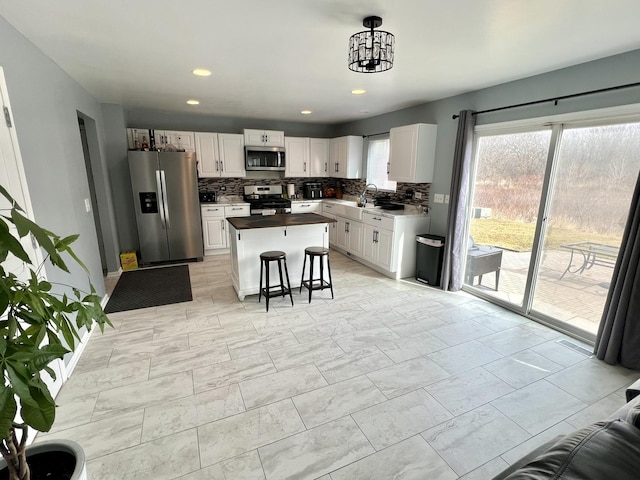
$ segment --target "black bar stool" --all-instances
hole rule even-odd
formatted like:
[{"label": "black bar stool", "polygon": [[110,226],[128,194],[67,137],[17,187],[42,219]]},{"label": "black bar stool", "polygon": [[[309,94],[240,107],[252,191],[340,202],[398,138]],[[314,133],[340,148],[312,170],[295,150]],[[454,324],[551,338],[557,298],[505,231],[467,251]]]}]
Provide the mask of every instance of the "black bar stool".
[{"label": "black bar stool", "polygon": [[[304,285],[309,291],[309,303],[311,302],[312,292],[314,290],[323,290],[326,288],[330,288],[332,297],[333,300],[334,296],[332,282],[329,255],[329,249],[322,247],[307,247],[305,250],[305,255],[303,263],[303,269],[301,278],[300,291],[301,292]],[[314,263],[315,258],[319,258],[320,270],[320,278],[314,278]],[[304,275],[306,267],[307,255],[310,260],[310,271],[308,280],[304,280]],[[324,280],[324,259],[326,258],[329,280],[328,282]],[[317,285],[313,283],[317,281]]]},{"label": "black bar stool", "polygon": [[[294,303],[291,292],[287,266],[286,259],[286,253],[281,251],[268,251],[260,254],[261,263],[260,270],[259,303],[262,295],[264,295],[266,300],[266,310],[268,313],[269,307],[269,298],[275,296],[280,296],[284,297],[287,293],[290,296],[292,307]],[[277,285],[271,286],[269,277],[270,267],[270,262],[277,261],[278,265],[280,283]],[[283,278],[282,265],[284,261],[285,275],[286,275],[287,287],[284,286]],[[266,269],[265,280],[265,288],[263,288],[263,270]],[[275,288],[280,289],[276,291],[271,290]]]}]

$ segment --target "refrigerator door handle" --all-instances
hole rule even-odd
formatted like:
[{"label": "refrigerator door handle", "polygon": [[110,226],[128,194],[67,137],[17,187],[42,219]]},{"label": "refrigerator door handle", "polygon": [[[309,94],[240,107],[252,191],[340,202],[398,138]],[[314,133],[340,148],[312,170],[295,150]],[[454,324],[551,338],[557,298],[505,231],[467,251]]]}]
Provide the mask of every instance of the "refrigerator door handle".
[{"label": "refrigerator door handle", "polygon": [[156,174],[157,194],[160,198],[162,200],[161,204],[161,208],[159,208],[159,212],[160,216],[162,229],[166,229],[165,225],[166,221],[165,217],[164,198],[164,193],[162,179],[160,170],[156,170]]},{"label": "refrigerator door handle", "polygon": [[162,194],[163,201],[163,205],[166,228],[168,229],[172,227],[170,227],[169,209],[167,194],[165,171],[161,169],[160,174],[160,179],[161,177],[163,196]]}]

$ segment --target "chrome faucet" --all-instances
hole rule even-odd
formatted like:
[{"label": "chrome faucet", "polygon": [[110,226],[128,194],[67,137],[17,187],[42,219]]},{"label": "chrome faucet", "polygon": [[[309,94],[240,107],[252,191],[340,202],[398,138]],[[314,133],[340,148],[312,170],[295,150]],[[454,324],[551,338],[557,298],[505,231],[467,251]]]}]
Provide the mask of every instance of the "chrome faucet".
[{"label": "chrome faucet", "polygon": [[371,186],[375,188],[375,192],[377,195],[378,191],[378,187],[374,184],[371,183],[366,185],[365,188],[360,196],[360,200],[361,206],[365,206],[367,201],[365,196],[367,189]]},{"label": "chrome faucet", "polygon": [[364,191],[362,193],[363,197],[364,196],[369,186],[373,186],[375,188],[375,192],[377,195],[378,191],[378,187],[374,184],[371,183],[366,185]]}]

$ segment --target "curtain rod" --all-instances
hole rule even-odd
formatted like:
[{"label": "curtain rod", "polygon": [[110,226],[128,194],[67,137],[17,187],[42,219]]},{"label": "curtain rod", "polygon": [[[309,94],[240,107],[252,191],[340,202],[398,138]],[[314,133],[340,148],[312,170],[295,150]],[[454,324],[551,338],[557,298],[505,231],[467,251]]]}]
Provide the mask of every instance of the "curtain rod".
[{"label": "curtain rod", "polygon": [[[471,115],[477,115],[521,107],[534,105],[553,101],[556,106],[558,101],[568,99],[594,94],[601,93],[640,86],[640,82],[639,82],[629,84],[610,87],[584,92],[572,94],[528,102],[506,106],[474,112]],[[451,119],[455,119],[459,118],[459,114],[454,114]]]}]

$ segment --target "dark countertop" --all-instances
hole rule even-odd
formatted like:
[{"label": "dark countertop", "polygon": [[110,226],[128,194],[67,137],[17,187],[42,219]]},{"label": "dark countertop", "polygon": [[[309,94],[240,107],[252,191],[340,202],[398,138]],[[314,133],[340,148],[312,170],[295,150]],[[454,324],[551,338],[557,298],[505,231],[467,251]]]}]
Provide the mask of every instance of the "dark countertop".
[{"label": "dark countertop", "polygon": [[302,213],[300,214],[257,215],[245,217],[237,217],[227,218],[227,221],[238,230],[260,228],[283,227],[306,225],[315,224],[332,223],[336,220],[313,213]]}]

